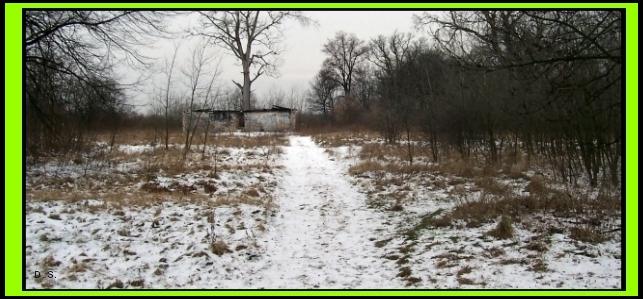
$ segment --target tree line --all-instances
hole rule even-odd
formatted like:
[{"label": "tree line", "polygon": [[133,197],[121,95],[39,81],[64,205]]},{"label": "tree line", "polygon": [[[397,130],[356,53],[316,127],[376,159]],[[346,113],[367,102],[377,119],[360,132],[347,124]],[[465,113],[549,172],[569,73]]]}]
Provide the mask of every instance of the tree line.
[{"label": "tree line", "polygon": [[[438,162],[454,151],[464,159],[481,155],[490,166],[509,156],[516,161],[523,152],[529,158],[545,158],[563,180],[572,184],[582,175],[595,187],[604,181],[614,186],[620,182],[622,131],[622,13],[617,11],[459,11],[422,13],[413,18],[419,34],[397,32],[367,40],[341,31],[325,43],[322,50],[326,58],[307,90],[307,104],[322,124],[361,124],[378,130],[388,143],[407,142],[409,163],[414,163],[411,135],[419,132],[432,150],[432,159]],[[190,51],[187,63],[175,67],[178,45],[160,70],[151,69],[154,59],[141,54],[140,48],[155,39],[176,37],[167,30],[165,17],[176,12],[134,11],[27,11],[25,15],[25,106],[28,155],[84,149],[93,130],[110,131],[112,143],[119,129],[137,121],[154,124],[167,148],[169,130],[181,126],[182,111],[190,111],[184,152],[189,151],[199,119],[192,114],[193,108],[252,109],[257,99],[251,84],[264,75],[277,75],[276,58],[281,53],[282,26],[287,19],[303,24],[312,22],[300,12],[256,11],[211,11],[198,13],[198,26],[182,33],[203,40]],[[138,82],[122,83],[113,70],[120,64],[128,64],[164,76],[153,93],[153,114],[143,121],[127,103],[126,90],[137,86]],[[204,50],[211,46],[218,46],[238,59],[243,77],[231,89],[223,88],[214,56]],[[275,91],[268,96],[268,102],[304,109],[302,93]],[[176,77],[184,78],[185,92],[177,92]]]},{"label": "tree line", "polygon": [[414,21],[422,36],[399,32],[366,40],[345,32],[339,32],[324,45],[323,50],[327,57],[318,73],[312,80],[309,95],[310,107],[326,122],[341,122],[347,119],[376,128],[388,143],[407,141],[409,163],[413,163],[411,132],[420,132],[432,151],[432,159],[437,163],[453,150],[466,160],[473,155],[482,156],[488,165],[498,164],[502,156],[508,156],[515,161],[522,152],[529,158],[544,157],[562,180],[574,185],[582,175],[593,187],[603,183],[617,187],[620,181],[622,130],[622,14],[617,11],[504,11],[457,11],[416,15]]}]

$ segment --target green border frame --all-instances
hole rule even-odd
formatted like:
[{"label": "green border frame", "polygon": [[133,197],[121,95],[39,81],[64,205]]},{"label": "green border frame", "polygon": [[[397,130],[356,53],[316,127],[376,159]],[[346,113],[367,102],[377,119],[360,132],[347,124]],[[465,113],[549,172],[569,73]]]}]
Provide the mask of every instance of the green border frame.
[{"label": "green border frame", "polygon": [[[526,295],[638,295],[638,26],[638,3],[85,3],[5,3],[5,12],[5,178],[5,295],[21,296],[30,295],[74,295],[78,296],[105,295],[153,295],[157,296],[178,295],[224,295],[228,296],[251,295],[357,295],[363,296],[394,295],[436,295],[440,296],[461,295],[484,295],[503,296]],[[187,290],[159,291],[28,291],[22,290],[22,186],[22,130],[16,130],[22,126],[22,8],[166,8],[245,8],[342,9],[440,9],[459,8],[464,9],[507,8],[524,9],[528,8],[617,9],[625,9],[626,82],[625,123],[625,153],[626,163],[625,167],[626,203],[625,208],[626,246],[625,250],[626,266],[626,290],[608,291],[580,290],[576,291],[536,290],[503,291],[465,290],[380,290],[349,291],[307,290],[240,290],[193,291]]]}]

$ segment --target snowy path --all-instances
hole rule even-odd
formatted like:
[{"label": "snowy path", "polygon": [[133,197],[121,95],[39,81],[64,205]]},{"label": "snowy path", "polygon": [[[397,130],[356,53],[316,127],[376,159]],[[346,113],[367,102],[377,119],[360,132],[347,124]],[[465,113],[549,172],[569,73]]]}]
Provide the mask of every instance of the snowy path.
[{"label": "snowy path", "polygon": [[372,238],[378,238],[377,228],[381,226],[382,216],[365,207],[365,195],[358,193],[355,187],[350,184],[342,167],[330,159],[323,149],[316,145],[310,137],[290,136],[290,147],[285,148],[284,158],[285,172],[275,197],[278,205],[278,211],[266,235],[262,238],[265,245],[265,266],[257,271],[248,282],[248,287],[259,288],[387,288],[402,287],[393,264],[382,257],[385,253],[374,246]]}]

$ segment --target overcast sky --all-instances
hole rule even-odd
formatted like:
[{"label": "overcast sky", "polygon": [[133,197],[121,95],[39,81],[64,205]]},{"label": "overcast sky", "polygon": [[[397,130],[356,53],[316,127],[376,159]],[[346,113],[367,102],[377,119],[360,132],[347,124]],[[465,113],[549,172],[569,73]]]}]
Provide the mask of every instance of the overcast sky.
[{"label": "overcast sky", "polygon": [[[279,76],[275,78],[264,76],[260,77],[253,85],[253,90],[258,97],[262,98],[268,94],[271,89],[281,89],[287,92],[292,89],[305,90],[326,57],[321,48],[325,42],[334,36],[337,31],[344,31],[350,33],[354,33],[361,39],[367,40],[380,34],[388,35],[397,30],[403,32],[414,32],[412,16],[422,12],[408,11],[305,11],[304,14],[316,21],[316,25],[303,26],[291,20],[284,24],[284,39],[280,47],[285,51],[280,56]],[[184,66],[190,56],[190,49],[199,41],[192,39],[159,40],[144,50],[145,55],[157,58],[157,67],[162,67],[162,58],[172,54],[173,42],[181,45],[177,59],[177,71]],[[215,46],[208,50],[211,56],[221,60],[220,69],[219,85],[228,86],[233,86],[232,79],[242,83],[240,67],[234,58],[223,49]],[[163,78],[157,70],[147,71],[153,75],[139,86],[140,90],[128,92],[130,103],[137,105],[137,111],[145,111],[149,106],[151,92],[155,85],[159,88],[163,86]],[[195,25],[198,15],[193,13],[169,18],[169,29],[179,31]],[[133,81],[138,72],[122,65],[117,71],[124,82]],[[183,75],[179,72],[175,72],[174,90],[186,90],[185,84],[182,80]]]}]

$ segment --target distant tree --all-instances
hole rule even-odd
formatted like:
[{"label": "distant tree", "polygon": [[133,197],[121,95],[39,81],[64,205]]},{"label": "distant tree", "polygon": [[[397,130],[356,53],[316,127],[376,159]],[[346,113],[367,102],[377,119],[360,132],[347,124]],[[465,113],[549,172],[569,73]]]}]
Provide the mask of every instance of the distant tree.
[{"label": "distant tree", "polygon": [[[184,119],[185,140],[183,154],[183,159],[185,160],[192,144],[192,140],[201,118],[196,116],[194,111],[196,107],[203,108],[207,105],[207,101],[213,85],[217,73],[216,69],[207,87],[203,88],[203,77],[207,76],[206,71],[211,58],[206,55],[206,44],[196,44],[192,51],[192,55],[188,64],[182,71],[187,80],[189,91]],[[205,96],[201,96],[200,92],[204,89],[206,90]],[[199,99],[203,100],[199,103]]]},{"label": "distant tree", "polygon": [[286,94],[283,89],[273,86],[269,91],[267,96],[266,103],[269,107],[273,106],[274,105],[283,106],[286,99]]},{"label": "distant tree", "polygon": [[375,69],[371,65],[365,64],[356,69],[355,74],[354,84],[353,91],[354,96],[359,102],[363,110],[369,110],[376,97],[376,78]]},{"label": "distant tree", "polygon": [[302,89],[295,88],[293,87],[288,94],[285,101],[285,105],[290,108],[296,110],[300,112],[305,110],[307,106],[306,95],[304,90]]},{"label": "distant tree", "polygon": [[165,137],[164,140],[165,145],[165,149],[168,150],[169,146],[168,144],[169,140],[169,111],[171,107],[170,92],[173,73],[177,54],[179,48],[179,44],[175,44],[173,51],[172,58],[170,59],[165,58],[163,72],[166,77],[166,81],[164,93],[164,96],[160,98],[164,114]]},{"label": "distant tree", "polygon": [[324,44],[323,51],[329,56],[326,60],[325,63],[332,72],[334,78],[341,87],[343,91],[343,96],[348,96],[352,95],[352,90],[355,72],[357,68],[365,59],[368,52],[368,48],[363,40],[360,40],[355,34],[351,34],[341,31],[336,33],[334,39],[330,39]]},{"label": "distant tree", "polygon": [[310,104],[312,109],[321,112],[325,118],[334,111],[334,95],[339,86],[334,76],[333,71],[329,68],[322,68],[317,74],[311,83],[310,98]]},{"label": "distant tree", "polygon": [[396,31],[390,36],[380,35],[370,41],[369,46],[370,53],[369,53],[368,58],[380,71],[390,76],[401,63],[405,61],[412,45],[413,36],[409,33],[401,33]]},{"label": "distant tree", "polygon": [[281,51],[278,46],[282,36],[281,27],[286,20],[293,19],[305,24],[309,21],[301,12],[287,11],[256,11],[199,11],[201,22],[197,34],[209,38],[214,44],[220,44],[230,51],[241,63],[243,83],[234,82],[241,91],[241,109],[246,110],[252,108],[251,97],[251,85],[263,74],[276,75],[277,63],[275,59]]},{"label": "distant tree", "polygon": [[[411,123],[407,116],[408,109],[405,105],[410,104],[406,95],[403,101],[401,97],[405,95],[409,92],[403,84],[405,80],[414,80],[407,73],[400,71],[400,66],[409,60],[412,35],[395,32],[389,37],[381,35],[370,41],[368,58],[375,66],[378,83],[378,107],[376,110],[379,121],[377,125],[389,143],[396,143],[399,137],[403,123],[409,132]],[[414,109],[409,105],[409,109]]]}]

